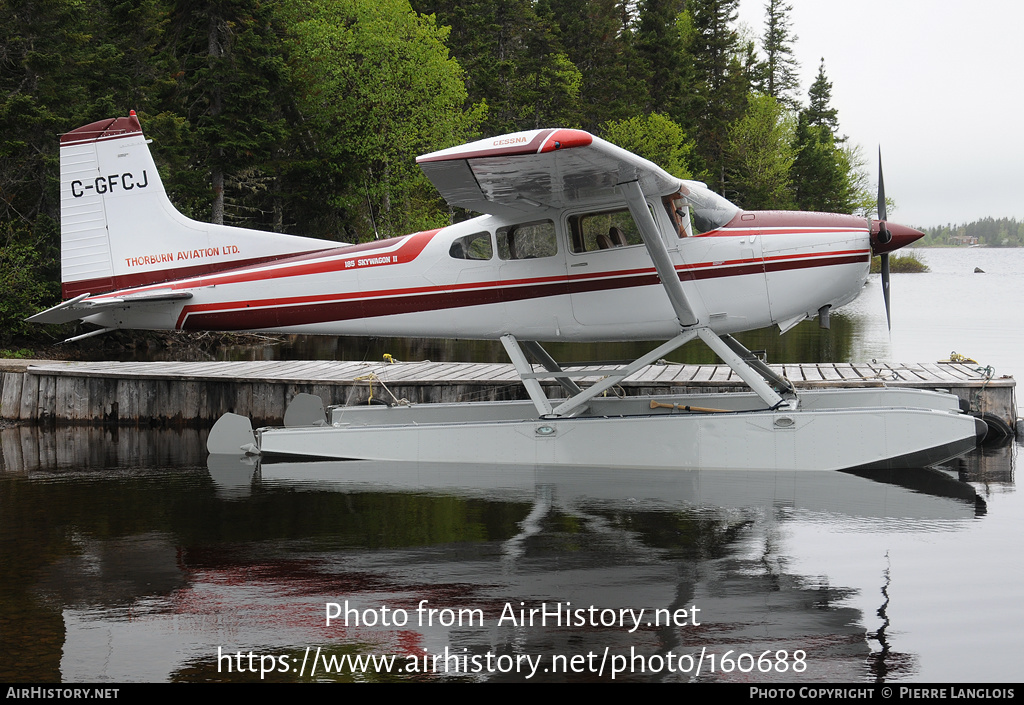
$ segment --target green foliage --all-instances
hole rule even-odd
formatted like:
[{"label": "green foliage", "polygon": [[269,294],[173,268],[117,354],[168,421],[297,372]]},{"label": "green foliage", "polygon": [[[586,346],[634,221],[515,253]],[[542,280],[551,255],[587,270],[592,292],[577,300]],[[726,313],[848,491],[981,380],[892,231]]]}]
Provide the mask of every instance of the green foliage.
[{"label": "green foliage", "polygon": [[[841,147],[848,165],[847,177],[852,193],[852,213],[864,217],[877,217],[877,185],[871,183],[868,173],[868,162],[859,146],[846,143]],[[896,203],[892,197],[886,197],[886,208],[887,214],[891,219],[896,207]]]},{"label": "green foliage", "polygon": [[[912,253],[894,253],[889,255],[890,273],[922,273],[930,271],[926,263]],[[881,269],[881,258],[878,256],[872,258],[870,272],[873,273],[880,273]]]},{"label": "green foliage", "polygon": [[[271,177],[287,132],[284,111],[288,106],[287,79],[287,44],[279,41],[286,28],[273,3],[256,0],[178,0],[171,14],[171,40],[167,48],[181,79],[169,107],[188,121],[190,139],[188,146],[194,160],[202,166],[196,170],[201,177],[186,184],[175,184],[188,192],[191,199],[209,204],[211,221],[219,223],[232,220],[225,212],[225,179],[245,173],[251,178]],[[237,212],[234,219],[238,224],[249,225],[251,219]]]},{"label": "green foliage", "polygon": [[499,134],[546,125],[573,127],[579,123],[581,74],[567,55],[558,36],[556,15],[550,3],[527,0],[415,0],[416,11],[435,16],[437,25],[452,27],[448,43],[454,55],[465,70],[468,105],[487,104],[487,113],[481,116],[480,129],[486,134]]},{"label": "green foliage", "polygon": [[794,118],[776,99],[768,95],[754,95],[749,99],[747,113],[729,126],[727,140],[727,182],[731,196],[739,206],[748,209],[791,209],[794,204],[790,181],[790,172],[794,159],[793,137],[795,130]]},{"label": "green foliage", "polygon": [[643,0],[638,6],[638,23],[632,39],[637,58],[637,78],[645,83],[647,96],[646,111],[652,113],[662,113],[681,123],[687,118],[688,96],[687,84],[692,82],[692,67],[683,39],[685,32],[680,29],[679,24],[684,8],[683,0]]},{"label": "green foliage", "polygon": [[39,253],[29,245],[12,240],[9,227],[7,243],[0,247],[0,290],[3,294],[0,298],[0,344],[8,344],[12,341],[27,334],[38,332],[38,328],[25,322],[25,318],[54,303],[59,297],[55,284],[40,265]]},{"label": "green foliage", "polygon": [[394,235],[444,223],[445,214],[424,176],[415,166],[416,155],[463,142],[473,137],[485,110],[481,104],[464,110],[467,96],[461,66],[450,57],[444,42],[449,33],[430,18],[415,14],[406,0],[338,0],[297,5],[292,19],[290,49],[295,61],[297,86],[303,87],[297,101],[310,129],[318,136],[319,157],[311,170],[348,186],[331,197],[333,205],[362,220],[349,225],[361,238],[373,234],[373,223],[382,235]]},{"label": "green foliage", "polygon": [[723,193],[724,189],[728,126],[745,114],[752,80],[756,74],[752,55],[753,47],[742,41],[734,26],[738,0],[691,0],[686,9],[693,25],[687,50],[691,58],[694,72],[691,105],[696,117],[696,130],[694,134],[700,166],[697,170],[710,185]]},{"label": "green foliage", "polygon": [[[735,23],[738,0],[411,0],[291,0],[10,0],[0,3],[0,222],[6,227],[4,248],[6,280],[0,296],[9,335],[22,330],[21,317],[57,299],[59,272],[58,134],[97,120],[138,111],[173,203],[192,218],[354,241],[445,224],[452,215],[413,162],[417,155],[487,135],[541,127],[585,127],[659,164],[677,176],[696,175],[747,207],[796,207],[842,211],[874,207],[859,151],[844,143],[823,63],[797,123],[777,104],[793,106],[795,61],[788,0],[767,0],[762,63],[754,60],[754,39],[740,35]],[[1017,222],[976,226],[984,245],[1024,245]],[[965,226],[949,226],[928,241],[950,243]],[[751,93],[754,85],[778,101]]]},{"label": "green foliage", "polygon": [[689,139],[681,127],[665,115],[655,113],[633,117],[625,120],[605,122],[600,128],[603,138],[621,147],[657,164],[671,174],[680,178],[692,178],[688,163],[693,150],[693,141]]},{"label": "green foliage", "polygon": [[797,39],[791,32],[788,13],[792,12],[792,6],[783,0],[768,0],[765,11],[765,29],[762,43],[765,59],[760,67],[760,85],[762,92],[776,99],[788,108],[796,109],[798,105],[797,96],[799,92],[798,63],[793,53],[793,45]]},{"label": "green foliage", "polygon": [[808,92],[809,104],[807,108],[803,113],[808,124],[815,127],[827,128],[837,141],[842,141],[838,134],[838,117],[837,110],[831,107],[831,95],[832,83],[827,79],[824,66],[824,59],[822,58],[817,75]]},{"label": "green foliage", "polygon": [[518,71],[522,84],[519,88],[521,111],[516,121],[519,125],[527,125],[535,129],[551,125],[578,126],[581,112],[580,97],[582,74],[565,53],[555,33],[548,28],[555,21],[546,3],[538,2],[535,7],[540,22],[536,31],[530,33],[526,39],[526,51]]},{"label": "green foliage", "polygon": [[825,212],[850,213],[857,209],[867,207],[870,197],[862,170],[859,151],[842,146],[845,138],[837,137],[838,122],[837,111],[830,106],[831,84],[826,77],[822,60],[817,78],[809,91],[809,106],[800,113],[794,139],[795,157],[791,174],[796,204],[799,209]]},{"label": "green foliage", "polygon": [[843,213],[851,213],[854,207],[854,194],[849,177],[850,166],[844,151],[836,146],[832,134],[826,127],[809,124],[804,114],[800,115],[795,135],[796,156],[793,163],[792,176],[796,205],[803,210]]},{"label": "green foliage", "polygon": [[963,246],[980,245],[990,247],[1024,247],[1024,223],[1014,219],[1003,218],[997,219],[988,217],[983,219],[960,225],[949,224],[930,228],[920,228],[926,235],[914,246]]},{"label": "green foliage", "polygon": [[648,99],[648,84],[642,73],[646,68],[638,54],[628,14],[618,0],[550,0],[549,4],[559,41],[565,49],[566,55],[579,71],[581,79],[579,98],[581,126],[588,131],[596,132],[600,124],[612,120],[625,119],[634,113],[637,106],[646,104]]}]

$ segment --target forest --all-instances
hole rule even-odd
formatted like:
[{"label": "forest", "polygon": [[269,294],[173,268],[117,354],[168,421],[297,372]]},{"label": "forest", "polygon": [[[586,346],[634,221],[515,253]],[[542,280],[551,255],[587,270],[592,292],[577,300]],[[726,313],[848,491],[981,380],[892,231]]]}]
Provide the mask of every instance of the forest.
[{"label": "forest", "polygon": [[0,343],[39,332],[21,319],[59,300],[59,135],[84,124],[137,111],[174,204],[191,218],[351,242],[398,235],[468,217],[447,207],[415,165],[416,155],[487,136],[540,127],[581,127],[650,159],[677,176],[701,180],[742,207],[866,213],[874,207],[860,153],[841,133],[824,60],[817,56],[818,75],[804,97],[798,82],[797,42],[785,0],[765,0],[763,27],[751,29],[737,25],[735,0],[199,0],[2,0],[0,15]]},{"label": "forest", "polygon": [[951,224],[921,229],[926,235],[916,245],[926,247],[963,246],[978,245],[992,247],[1024,247],[1024,224],[1013,218],[987,218],[960,225]]}]

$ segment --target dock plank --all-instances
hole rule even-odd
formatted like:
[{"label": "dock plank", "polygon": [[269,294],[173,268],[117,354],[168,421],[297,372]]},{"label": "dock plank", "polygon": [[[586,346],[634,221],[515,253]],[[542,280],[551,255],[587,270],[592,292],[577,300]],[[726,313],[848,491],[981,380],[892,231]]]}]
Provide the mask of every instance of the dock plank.
[{"label": "dock plank", "polygon": [[[366,376],[372,375],[413,402],[525,398],[525,392],[511,363],[499,363],[343,361],[93,362],[38,361],[20,361],[16,370],[3,370],[0,410],[4,419],[33,420],[51,419],[144,424],[146,417],[193,413],[198,421],[212,420],[228,409],[253,416],[266,415],[270,424],[286,402],[299,392],[319,394],[329,404],[364,403],[370,387]],[[775,364],[770,369],[798,384],[816,388],[834,386],[901,386],[949,390],[975,407],[1004,409],[1007,423],[1015,422],[1014,379],[1004,376],[988,378],[980,365],[957,363],[897,363],[872,361],[855,363]],[[680,387],[720,389],[746,388],[729,366],[663,363],[640,368],[620,385],[633,393],[668,393]],[[570,367],[571,371],[588,373],[575,381],[586,387],[606,376],[611,366]],[[549,390],[557,384],[550,378],[542,381]]]},{"label": "dock plank", "polygon": [[709,382],[714,374],[717,367],[716,365],[701,365],[695,372],[691,380],[693,382]]},{"label": "dock plank", "polygon": [[717,365],[709,378],[712,381],[723,382],[728,382],[732,372],[732,369],[726,365]]},{"label": "dock plank", "polygon": [[961,379],[968,379],[972,377],[981,377],[982,375],[976,371],[975,367],[966,365],[961,363],[941,364],[940,362],[940,366],[947,369],[950,375],[954,376]]},{"label": "dock plank", "polygon": [[828,363],[824,363],[817,365],[818,370],[824,380],[831,381],[842,381],[843,377],[835,367],[835,365]]},{"label": "dock plank", "polygon": [[860,380],[861,376],[859,375],[851,364],[838,363],[834,363],[833,367],[842,380],[847,381],[856,380]]},{"label": "dock plank", "polygon": [[664,365],[664,371],[659,380],[663,383],[670,384],[679,385],[689,381],[692,376],[692,372],[690,366],[671,363]]}]

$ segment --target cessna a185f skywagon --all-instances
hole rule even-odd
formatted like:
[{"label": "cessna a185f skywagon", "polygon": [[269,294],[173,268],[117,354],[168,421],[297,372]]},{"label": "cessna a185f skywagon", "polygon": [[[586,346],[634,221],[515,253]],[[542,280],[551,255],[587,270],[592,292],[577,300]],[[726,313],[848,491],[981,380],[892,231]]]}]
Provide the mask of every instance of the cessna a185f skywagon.
[{"label": "cessna a185f skywagon", "polygon": [[[417,162],[450,204],[485,214],[455,225],[387,240],[353,245],[195,222],[179,214],[169,202],[135,113],[78,128],[61,138],[63,303],[29,319],[40,323],[87,322],[106,330],[121,328],[254,331],[290,333],[493,339],[501,340],[529,395],[530,401],[329,408],[303,397],[288,410],[285,428],[252,430],[247,419],[227,414],[210,434],[210,451],[363,459],[667,468],[827,469],[918,466],[943,460],[972,447],[984,424],[960,412],[955,396],[905,389],[797,390],[731,337],[734,332],[776,325],[783,330],[854,300],[865,283],[872,254],[889,253],[921,236],[916,230],[879,221],[837,214],[743,211],[699,183],[677,179],[650,162],[580,130],[544,129],[487,139],[421,156]],[[747,393],[617,398],[603,395],[627,376],[698,337],[751,387]],[[562,368],[540,345],[545,341],[610,341],[667,340],[629,364],[600,372],[605,378],[583,389],[573,380],[583,374]],[[556,379],[563,396],[549,399],[539,379]]]}]

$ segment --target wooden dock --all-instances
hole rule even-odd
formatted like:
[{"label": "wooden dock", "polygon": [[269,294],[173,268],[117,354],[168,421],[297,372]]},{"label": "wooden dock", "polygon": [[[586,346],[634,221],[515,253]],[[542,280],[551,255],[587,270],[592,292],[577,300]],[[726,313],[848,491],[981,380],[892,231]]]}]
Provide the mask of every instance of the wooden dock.
[{"label": "wooden dock", "polygon": [[[0,417],[6,421],[157,426],[208,426],[226,411],[242,414],[263,425],[280,425],[286,405],[299,393],[317,394],[328,404],[360,404],[371,398],[419,403],[527,399],[512,364],[439,362],[264,361],[214,362],[62,362],[38,360],[0,360]],[[770,366],[800,388],[893,386],[936,389],[956,393],[975,413],[993,414],[1014,428],[1016,413],[1013,377],[988,377],[976,364],[944,363],[891,364],[887,363],[802,363]],[[631,395],[726,392],[745,389],[743,382],[726,365],[684,365],[668,363],[644,367],[616,387],[616,393]],[[601,367],[573,367],[596,373],[578,380],[583,387],[602,378]],[[551,396],[562,396],[557,384],[544,382]]]}]

